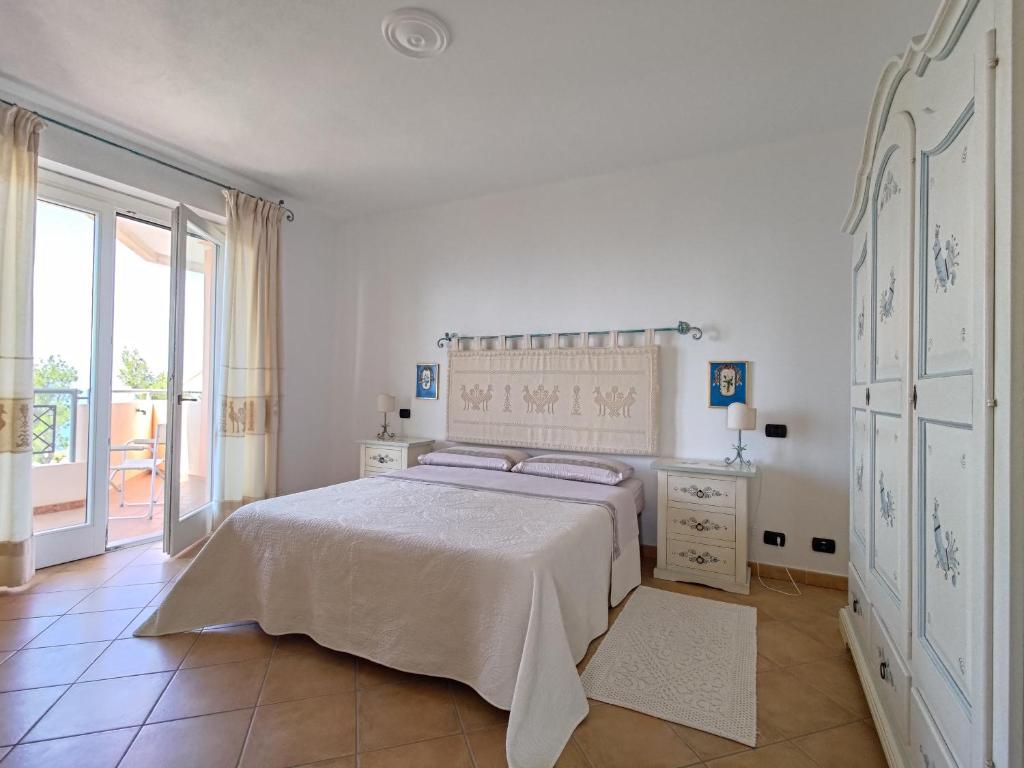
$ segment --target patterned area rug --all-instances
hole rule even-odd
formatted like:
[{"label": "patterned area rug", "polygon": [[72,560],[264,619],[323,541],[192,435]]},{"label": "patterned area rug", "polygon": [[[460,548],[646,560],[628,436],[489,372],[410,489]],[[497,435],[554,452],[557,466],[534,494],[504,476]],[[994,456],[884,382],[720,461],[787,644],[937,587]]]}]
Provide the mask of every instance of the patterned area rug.
[{"label": "patterned area rug", "polygon": [[634,592],[582,675],[582,681],[589,698],[637,711],[753,746],[756,738],[756,609],[748,607],[683,595],[641,586]]}]

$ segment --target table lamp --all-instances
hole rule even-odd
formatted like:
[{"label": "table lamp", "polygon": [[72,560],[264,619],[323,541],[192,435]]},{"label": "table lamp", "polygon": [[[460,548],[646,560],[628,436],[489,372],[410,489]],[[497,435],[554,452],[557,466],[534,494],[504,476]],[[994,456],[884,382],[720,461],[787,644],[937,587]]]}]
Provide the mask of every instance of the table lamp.
[{"label": "table lamp", "polygon": [[377,399],[377,410],[383,414],[384,418],[382,430],[377,434],[377,438],[381,440],[391,440],[395,438],[395,434],[388,430],[387,417],[387,413],[395,411],[396,407],[396,399],[394,395],[388,394],[378,394]]},{"label": "table lamp", "polygon": [[751,462],[745,458],[744,453],[747,447],[742,443],[742,430],[752,430],[756,428],[756,409],[750,407],[743,403],[731,403],[727,409],[727,429],[733,429],[738,431],[737,443],[734,447],[737,455],[725,459],[726,465],[738,464],[740,469],[751,469]]}]

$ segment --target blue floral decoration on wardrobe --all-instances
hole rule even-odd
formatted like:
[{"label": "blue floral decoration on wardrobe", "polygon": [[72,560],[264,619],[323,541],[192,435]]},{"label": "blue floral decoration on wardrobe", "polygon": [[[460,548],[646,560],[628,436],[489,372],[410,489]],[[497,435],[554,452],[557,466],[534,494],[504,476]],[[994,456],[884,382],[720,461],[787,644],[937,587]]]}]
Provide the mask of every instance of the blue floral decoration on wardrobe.
[{"label": "blue floral decoration on wardrobe", "polygon": [[894,267],[890,271],[890,279],[888,287],[881,292],[879,306],[880,320],[883,322],[893,317],[895,310],[895,288],[896,280]]},{"label": "blue floral decoration on wardrobe", "polygon": [[894,527],[895,519],[895,497],[893,491],[885,486],[884,471],[879,476],[880,499],[881,511],[880,515],[883,522],[889,527]]},{"label": "blue floral decoration on wardrobe", "polygon": [[933,258],[936,275],[934,283],[935,291],[948,292],[950,287],[954,286],[957,278],[957,268],[960,264],[959,257],[959,244],[956,236],[951,236],[942,243],[940,237],[940,225],[936,224],[935,229],[935,234],[932,246]]},{"label": "blue floral decoration on wardrobe", "polygon": [[939,518],[940,501],[935,497],[932,515],[936,565],[943,573],[944,578],[949,580],[955,588],[960,570],[960,563],[958,557],[958,548],[954,534],[950,531],[944,531]]}]

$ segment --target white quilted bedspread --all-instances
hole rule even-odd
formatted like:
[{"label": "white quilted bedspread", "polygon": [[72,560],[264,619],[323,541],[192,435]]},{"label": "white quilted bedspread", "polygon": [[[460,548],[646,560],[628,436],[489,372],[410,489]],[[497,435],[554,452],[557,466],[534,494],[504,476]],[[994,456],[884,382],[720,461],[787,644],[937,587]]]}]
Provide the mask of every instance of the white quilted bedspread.
[{"label": "white quilted bedspread", "polygon": [[[488,484],[488,477],[508,473],[448,469],[426,481],[425,467],[398,476],[370,478],[251,504],[232,514],[212,537],[161,606],[135,634],[159,635],[233,621],[256,620],[269,634],[305,633],[323,645],[403,670],[449,678],[469,684],[495,706],[511,711],[506,746],[508,762],[514,768],[547,768],[553,765],[575,727],[587,715],[587,702],[575,665],[582,658],[590,640],[607,630],[614,522],[607,504],[581,502],[576,491],[583,483],[566,483],[561,499],[537,493],[535,485],[523,484],[524,493],[473,487]],[[636,511],[625,515],[619,510],[619,544],[625,551],[637,550]],[[639,558],[629,584],[639,583]],[[543,484],[542,494],[558,494],[550,483]]]}]

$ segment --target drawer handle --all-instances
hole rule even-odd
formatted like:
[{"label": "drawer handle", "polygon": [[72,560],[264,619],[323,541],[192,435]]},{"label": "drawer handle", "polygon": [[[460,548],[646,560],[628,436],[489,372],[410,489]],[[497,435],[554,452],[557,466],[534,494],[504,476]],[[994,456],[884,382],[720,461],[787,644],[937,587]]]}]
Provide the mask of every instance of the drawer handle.
[{"label": "drawer handle", "polygon": [[392,456],[384,454],[374,454],[369,457],[371,461],[375,462],[379,464],[393,463],[396,460]]},{"label": "drawer handle", "polygon": [[721,562],[721,559],[706,551],[702,553],[692,549],[681,552],[677,552],[678,556],[682,557],[691,562],[699,565],[710,564]]},{"label": "drawer handle", "polygon": [[855,614],[861,614],[860,608],[860,604],[858,599],[854,599],[852,603],[852,609]]},{"label": "drawer handle", "polygon": [[895,687],[895,682],[890,670],[889,662],[883,660],[879,665],[879,672],[881,680],[888,682],[891,686]]},{"label": "drawer handle", "polygon": [[701,532],[715,530],[713,531],[723,530],[723,526],[708,519],[699,520],[692,516],[685,519],[674,518],[672,523],[685,526],[693,530]]},{"label": "drawer handle", "polygon": [[719,497],[724,496],[723,492],[709,486],[702,487],[692,484],[684,487],[677,487],[676,491],[701,499]]}]

